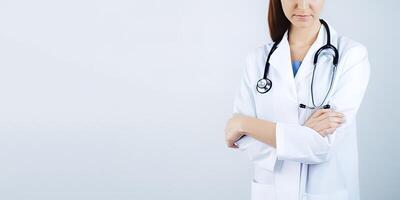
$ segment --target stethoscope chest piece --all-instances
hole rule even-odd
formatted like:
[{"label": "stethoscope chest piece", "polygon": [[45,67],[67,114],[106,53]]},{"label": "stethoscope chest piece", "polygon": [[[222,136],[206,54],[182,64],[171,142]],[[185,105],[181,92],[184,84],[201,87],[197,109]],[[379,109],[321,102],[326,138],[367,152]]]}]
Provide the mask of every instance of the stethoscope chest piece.
[{"label": "stethoscope chest piece", "polygon": [[256,88],[258,92],[263,94],[268,92],[272,87],[272,81],[270,79],[266,78],[264,78],[260,79],[257,83],[257,87]]}]

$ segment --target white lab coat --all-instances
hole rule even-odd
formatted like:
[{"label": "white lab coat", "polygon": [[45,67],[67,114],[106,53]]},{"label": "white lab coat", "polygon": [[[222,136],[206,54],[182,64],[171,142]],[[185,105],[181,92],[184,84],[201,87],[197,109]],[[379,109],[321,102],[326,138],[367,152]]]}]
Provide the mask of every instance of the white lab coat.
[{"label": "white lab coat", "polygon": [[[234,113],[239,113],[257,118],[276,122],[276,149],[249,136],[247,136],[237,142],[241,151],[245,152],[254,164],[254,178],[251,184],[251,191],[252,200],[359,200],[358,161],[356,119],[356,115],[361,103],[369,81],[370,73],[370,66],[366,47],[360,43],[343,36],[339,36],[331,25],[331,43],[339,49],[339,61],[331,92],[326,101],[330,104],[332,109],[345,115],[345,122],[331,135],[324,137],[309,127],[303,125],[315,110],[299,108],[300,102],[312,107],[310,87],[313,66],[312,62],[315,52],[326,43],[326,29],[321,25],[317,38],[308,51],[295,77],[292,72],[290,50],[287,38],[287,30],[280,44],[270,58],[270,68],[268,76],[273,82],[271,90],[265,94],[261,94],[256,91],[256,83],[263,75],[266,58],[273,42],[264,45],[257,48],[247,56],[246,64],[243,69],[240,87],[236,94],[234,102]],[[316,105],[320,104],[327,91],[332,71],[331,62],[332,56],[321,55],[319,59],[319,64],[315,76],[314,93]]]}]

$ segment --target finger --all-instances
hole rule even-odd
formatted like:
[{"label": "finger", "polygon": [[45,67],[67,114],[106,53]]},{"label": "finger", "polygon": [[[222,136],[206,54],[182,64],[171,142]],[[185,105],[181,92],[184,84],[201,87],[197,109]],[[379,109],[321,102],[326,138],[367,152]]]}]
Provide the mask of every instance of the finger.
[{"label": "finger", "polygon": [[330,129],[325,129],[325,131],[324,131],[326,136],[331,135],[329,134],[333,134],[336,129],[337,128],[328,128]]},{"label": "finger", "polygon": [[319,117],[321,116],[325,113],[329,112],[331,110],[329,109],[319,109],[315,111],[309,118],[310,119],[307,119],[306,123],[308,127],[314,127],[316,123],[317,125],[323,118]]},{"label": "finger", "polygon": [[324,129],[320,131],[320,134],[324,137],[329,135],[333,133],[336,129],[334,128],[327,128],[329,129]]},{"label": "finger", "polygon": [[320,132],[330,127],[327,126],[327,123],[323,121],[318,121],[320,122],[313,122],[312,127],[315,131]]},{"label": "finger", "polygon": [[240,135],[236,136],[233,136],[232,133],[228,133],[226,136],[226,139],[225,139],[227,143],[227,145],[228,147],[237,148],[236,144],[235,143],[241,136],[242,135],[238,136]]},{"label": "finger", "polygon": [[322,131],[318,132],[322,137],[326,137],[328,135],[327,130],[328,129],[323,129],[325,130],[320,130]]},{"label": "finger", "polygon": [[315,129],[318,131],[320,131],[331,128],[336,128],[340,126],[340,123],[337,122],[333,122],[328,119],[326,119],[324,120],[319,122],[315,125]]},{"label": "finger", "polygon": [[332,119],[328,118],[326,119],[322,122],[323,126],[324,129],[333,128],[337,128],[340,124],[340,123],[332,121],[330,120]]},{"label": "finger", "polygon": [[314,117],[317,120],[315,121],[320,121],[324,119],[329,116],[333,115],[335,116],[337,116],[333,114],[336,113],[336,112],[330,109],[319,109],[318,112],[317,111]]},{"label": "finger", "polygon": [[317,132],[324,133],[323,131],[329,128],[330,127],[325,124],[325,123],[322,123],[315,125],[314,128]]},{"label": "finger", "polygon": [[324,129],[318,132],[322,137],[326,137],[328,135],[327,130],[328,129]]},{"label": "finger", "polygon": [[327,113],[329,116],[335,116],[344,117],[344,115],[342,113],[334,111]]},{"label": "finger", "polygon": [[319,109],[313,113],[312,116],[312,117],[316,117],[315,118],[325,113],[330,111],[330,109]]},{"label": "finger", "polygon": [[235,142],[227,142],[227,146],[230,148],[237,148],[239,147],[235,144],[233,143]]},{"label": "finger", "polygon": [[328,121],[338,123],[340,124],[345,122],[345,119],[342,117],[331,117],[327,118]]},{"label": "finger", "polygon": [[331,112],[327,112],[323,114],[316,118],[317,121],[320,121],[325,120],[330,117],[344,117],[343,114],[333,111],[329,111]]}]

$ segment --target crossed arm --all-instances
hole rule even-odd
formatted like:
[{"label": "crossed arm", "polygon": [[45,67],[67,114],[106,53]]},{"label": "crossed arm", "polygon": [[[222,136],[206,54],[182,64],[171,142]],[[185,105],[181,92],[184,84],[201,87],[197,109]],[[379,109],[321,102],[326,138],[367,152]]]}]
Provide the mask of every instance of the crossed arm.
[{"label": "crossed arm", "polygon": [[[348,51],[347,55],[343,57],[345,61],[334,91],[329,102],[335,110],[326,109],[318,110],[308,119],[304,125],[280,122],[275,122],[258,119],[256,117],[253,86],[252,82],[249,77],[255,73],[253,67],[255,58],[250,56],[247,60],[247,65],[244,70],[239,91],[235,99],[234,106],[234,115],[228,122],[225,129],[225,136],[228,147],[237,147],[234,142],[244,134],[249,136],[242,148],[246,150],[252,151],[253,161],[257,159],[264,165],[268,165],[267,169],[273,169],[275,160],[291,160],[309,164],[315,164],[327,161],[334,148],[331,148],[347,134],[346,127],[354,122],[358,110],[369,82],[370,68],[367,51],[365,47],[361,45],[357,45]],[[345,124],[343,118],[347,119]]]},{"label": "crossed arm", "polygon": [[[235,142],[245,134],[249,135],[254,138],[275,148],[276,148],[276,123],[271,121],[263,120],[252,117],[239,114],[234,114],[232,118],[228,122],[225,130],[227,146],[233,148],[238,148]],[[342,113],[336,112],[330,109],[320,109],[315,112],[307,121],[304,126],[311,128],[317,132],[323,137],[333,133],[344,121],[344,116]]]}]

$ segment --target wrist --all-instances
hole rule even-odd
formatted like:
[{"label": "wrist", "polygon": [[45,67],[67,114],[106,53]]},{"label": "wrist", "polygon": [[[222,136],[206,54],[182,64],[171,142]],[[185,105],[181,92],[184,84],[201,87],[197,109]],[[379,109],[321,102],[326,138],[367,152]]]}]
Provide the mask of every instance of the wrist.
[{"label": "wrist", "polygon": [[243,117],[241,121],[240,130],[247,135],[252,135],[252,127],[254,127],[255,121],[259,119],[252,117]]},{"label": "wrist", "polygon": [[249,129],[247,129],[248,125],[247,126],[248,122],[248,118],[247,120],[248,117],[241,117],[239,123],[240,121],[239,125],[238,130],[239,128],[239,132],[244,133],[248,134],[245,132]]}]

